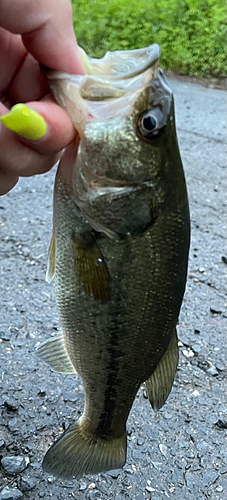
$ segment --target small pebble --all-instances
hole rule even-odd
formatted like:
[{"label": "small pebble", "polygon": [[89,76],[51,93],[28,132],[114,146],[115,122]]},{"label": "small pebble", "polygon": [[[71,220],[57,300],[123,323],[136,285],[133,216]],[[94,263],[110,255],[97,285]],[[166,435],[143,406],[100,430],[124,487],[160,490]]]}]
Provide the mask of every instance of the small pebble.
[{"label": "small pebble", "polygon": [[225,363],[219,362],[217,362],[216,365],[217,370],[220,371],[224,371],[226,368],[227,367],[223,364]]},{"label": "small pebble", "polygon": [[212,365],[205,371],[208,373],[213,376],[217,376],[219,373],[215,366],[213,365]]},{"label": "small pebble", "polygon": [[190,345],[190,340],[186,337],[182,337],[181,335],[180,340],[184,346],[189,347]]},{"label": "small pebble", "polygon": [[29,476],[25,476],[21,478],[20,483],[20,487],[23,492],[31,491],[36,485],[35,481]]},{"label": "small pebble", "polygon": [[192,349],[186,350],[187,349],[183,350],[182,351],[183,355],[187,358],[193,357],[194,355],[194,353]]},{"label": "small pebble", "polygon": [[192,396],[196,397],[200,396],[200,394],[198,390],[194,390],[196,391],[193,391]]},{"label": "small pebble", "polygon": [[6,410],[11,411],[13,412],[18,410],[18,406],[14,400],[11,400],[7,398],[4,403],[4,406],[8,409]]},{"label": "small pebble", "polygon": [[223,488],[220,484],[218,487],[217,485],[216,491],[218,492],[222,492],[223,490]]},{"label": "small pebble", "polygon": [[89,484],[88,487],[90,489],[95,489],[96,488],[96,484],[93,482]]},{"label": "small pebble", "polygon": [[37,394],[38,396],[43,397],[46,395],[46,391],[44,389],[40,389],[38,393]]},{"label": "small pebble", "polygon": [[29,458],[28,457],[20,456],[5,456],[1,461],[2,466],[6,472],[10,475],[16,475],[23,471],[27,466],[29,462]]},{"label": "small pebble", "polygon": [[63,394],[63,398],[65,402],[69,401],[70,402],[76,402],[78,399],[79,398],[78,394],[74,393],[75,392],[65,391]]},{"label": "small pebble", "polygon": [[100,493],[96,490],[90,490],[89,492],[88,490],[87,498],[90,500],[98,500],[99,497],[100,499]]},{"label": "small pebble", "polygon": [[5,445],[5,444],[4,440],[0,440],[0,449],[4,447]]},{"label": "small pebble", "polygon": [[172,419],[173,417],[172,413],[168,412],[165,412],[164,417],[166,419]]},{"label": "small pebble", "polygon": [[159,448],[161,453],[167,458],[168,451],[167,447],[163,444],[159,444]]},{"label": "small pebble", "polygon": [[115,470],[111,470],[106,473],[111,476],[113,479],[117,479],[121,472],[121,469],[113,469]]},{"label": "small pebble", "polygon": [[83,491],[87,489],[87,484],[88,483],[84,482],[79,486],[79,491]]},{"label": "small pebble", "polygon": [[196,355],[197,354],[201,351],[201,345],[197,343],[193,343],[192,345],[192,349]]},{"label": "small pebble", "polygon": [[8,427],[11,432],[15,431],[19,429],[18,426],[18,420],[15,416],[15,418],[9,420],[8,425]]},{"label": "small pebble", "polygon": [[0,500],[19,500],[23,498],[23,494],[19,489],[15,488],[11,488],[7,486],[1,490],[0,495]]},{"label": "small pebble", "polygon": [[132,451],[132,455],[133,459],[137,460],[141,460],[142,456],[142,452],[140,448],[139,449],[135,449]]},{"label": "small pebble", "polygon": [[218,473],[212,470],[205,470],[203,474],[203,481],[205,486],[209,487],[218,479],[219,475],[220,474],[216,474]]},{"label": "small pebble", "polygon": [[104,494],[108,494],[109,492],[108,486],[107,488],[106,485],[102,483],[102,485],[101,483],[98,487],[99,492],[103,493]]},{"label": "small pebble", "polygon": [[126,467],[125,469],[124,467],[124,472],[126,472],[126,473],[131,475],[132,473],[133,475],[133,470],[128,467]]},{"label": "small pebble", "polygon": [[144,444],[144,438],[140,437],[137,439],[137,444],[140,446]]},{"label": "small pebble", "polygon": [[27,247],[23,247],[22,250],[23,255],[26,257],[30,254],[30,249]]}]

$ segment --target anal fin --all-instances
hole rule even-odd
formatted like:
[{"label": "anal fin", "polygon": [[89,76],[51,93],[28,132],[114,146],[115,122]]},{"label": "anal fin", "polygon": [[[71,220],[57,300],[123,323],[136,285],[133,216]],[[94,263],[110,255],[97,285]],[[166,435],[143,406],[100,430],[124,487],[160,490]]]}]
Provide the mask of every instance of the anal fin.
[{"label": "anal fin", "polygon": [[161,360],[155,370],[150,377],[146,381],[146,389],[148,398],[154,410],[159,410],[163,406],[169,395],[172,388],[173,383],[175,375],[177,368],[179,356],[178,345],[178,341],[176,329],[174,329],[173,334],[167,349]]},{"label": "anal fin", "polygon": [[76,373],[76,371],[68,356],[64,343],[63,335],[57,335],[59,336],[52,337],[42,343],[37,349],[37,353],[40,358],[45,362],[50,365],[51,368],[56,371],[61,373],[70,374]]}]

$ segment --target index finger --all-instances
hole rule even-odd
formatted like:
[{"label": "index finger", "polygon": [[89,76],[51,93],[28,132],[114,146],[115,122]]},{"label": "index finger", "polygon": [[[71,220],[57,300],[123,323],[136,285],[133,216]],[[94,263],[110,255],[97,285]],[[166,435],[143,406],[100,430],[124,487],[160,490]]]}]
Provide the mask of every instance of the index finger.
[{"label": "index finger", "polygon": [[42,64],[52,69],[63,71],[70,73],[84,74],[85,70],[77,44],[73,29],[71,4],[69,0],[9,0],[1,0],[0,5],[0,26],[13,33],[21,34],[23,42],[28,51]]}]

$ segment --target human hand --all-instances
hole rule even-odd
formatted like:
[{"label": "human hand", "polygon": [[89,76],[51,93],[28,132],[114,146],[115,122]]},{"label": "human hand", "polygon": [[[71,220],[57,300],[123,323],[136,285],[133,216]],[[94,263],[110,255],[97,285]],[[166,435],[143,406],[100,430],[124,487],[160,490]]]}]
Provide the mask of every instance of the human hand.
[{"label": "human hand", "polygon": [[59,152],[73,140],[75,133],[71,120],[65,111],[61,108],[51,99],[48,84],[40,68],[39,63],[56,70],[80,74],[85,72],[74,34],[72,22],[71,5],[69,0],[9,0],[0,0],[0,9],[0,116],[4,115],[9,112],[9,108],[17,103],[26,103],[27,107],[39,113],[44,119],[42,131],[44,135],[38,140],[26,139],[13,132],[0,123],[0,195],[5,194],[17,183],[19,176],[29,176],[46,172],[55,164],[59,157]]}]

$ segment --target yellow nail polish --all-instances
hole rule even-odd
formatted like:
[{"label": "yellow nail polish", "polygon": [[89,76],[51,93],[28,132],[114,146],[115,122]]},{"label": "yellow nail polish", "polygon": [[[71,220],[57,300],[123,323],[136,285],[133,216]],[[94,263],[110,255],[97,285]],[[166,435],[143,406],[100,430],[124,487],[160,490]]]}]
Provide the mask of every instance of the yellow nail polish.
[{"label": "yellow nail polish", "polygon": [[12,131],[23,137],[27,139],[34,140],[38,140],[42,138],[45,134],[47,130],[47,125],[44,119],[40,114],[33,110],[28,108],[26,105],[20,103],[12,107],[9,113],[5,114],[0,117],[0,121],[8,128]]}]

